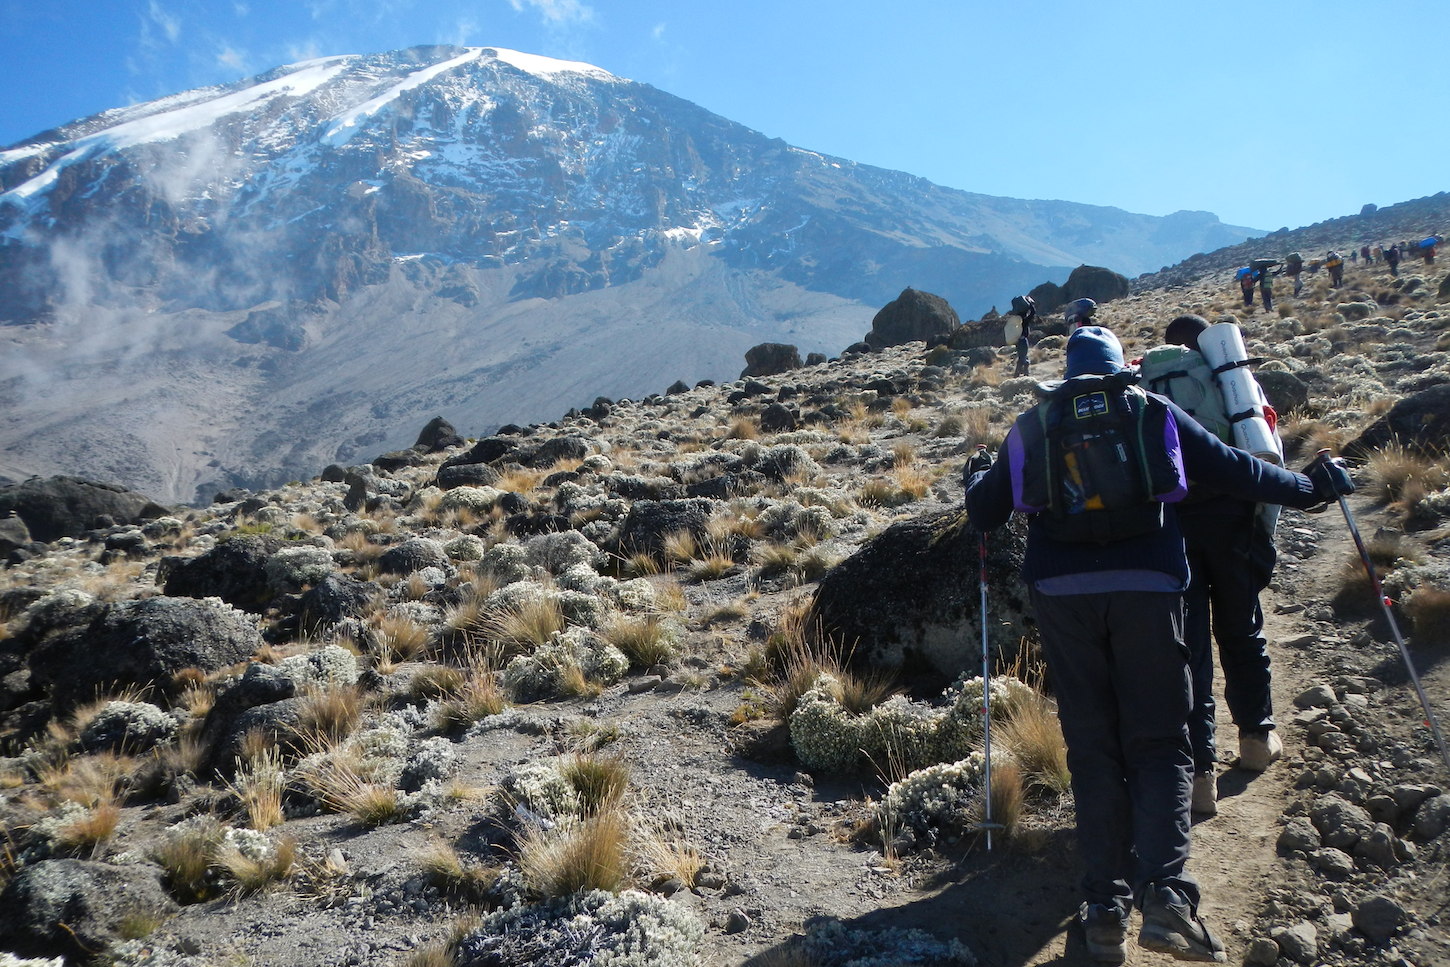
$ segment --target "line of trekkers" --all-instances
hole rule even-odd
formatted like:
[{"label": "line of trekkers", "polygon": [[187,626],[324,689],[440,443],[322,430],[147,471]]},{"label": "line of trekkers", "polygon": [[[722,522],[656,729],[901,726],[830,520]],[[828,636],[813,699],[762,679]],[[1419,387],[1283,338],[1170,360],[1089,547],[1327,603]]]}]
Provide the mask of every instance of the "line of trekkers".
[{"label": "line of trekkers", "polygon": [[[1299,252],[1290,253],[1282,260],[1267,258],[1255,259],[1235,271],[1235,279],[1241,287],[1245,307],[1254,304],[1254,290],[1257,285],[1265,311],[1272,310],[1272,277],[1283,274],[1291,278],[1295,297],[1301,293],[1304,273],[1317,273],[1321,268],[1328,271],[1331,287],[1338,288],[1343,284],[1343,272],[1346,259],[1339,251],[1330,250],[1322,257],[1306,261]],[[1444,242],[1444,236],[1437,233],[1428,235],[1414,244],[1404,241],[1382,245],[1364,245],[1358,250],[1350,249],[1348,261],[1355,264],[1362,258],[1366,265],[1386,264],[1392,276],[1398,277],[1400,262],[1405,258],[1418,255],[1427,266],[1433,265],[1437,246]]]}]

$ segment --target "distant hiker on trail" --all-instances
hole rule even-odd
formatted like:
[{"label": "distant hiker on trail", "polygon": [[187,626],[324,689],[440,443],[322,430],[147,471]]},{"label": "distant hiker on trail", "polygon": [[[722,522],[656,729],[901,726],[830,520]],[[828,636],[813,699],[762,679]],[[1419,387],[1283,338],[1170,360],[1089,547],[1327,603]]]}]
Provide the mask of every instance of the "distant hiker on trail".
[{"label": "distant hiker on trail", "polygon": [[1341,255],[1335,251],[1331,251],[1325,257],[1324,266],[1329,271],[1331,287],[1337,288],[1342,286],[1344,261]]},{"label": "distant hiker on trail", "polygon": [[1097,303],[1089,298],[1079,298],[1067,304],[1064,310],[1064,321],[1066,322],[1069,336],[1078,327],[1091,324],[1097,308]]},{"label": "distant hiker on trail", "polygon": [[1351,264],[1357,264],[1358,260],[1358,251],[1352,248],[1349,256]]},{"label": "distant hiker on trail", "polygon": [[1021,319],[1020,333],[1016,341],[1016,349],[1017,355],[1014,375],[1021,377],[1029,374],[1029,353],[1030,349],[1029,326],[1037,321],[1035,302],[1028,296],[1015,296],[1012,300],[1012,312]]},{"label": "distant hiker on trail", "polygon": [[1288,255],[1285,260],[1284,273],[1290,276],[1293,286],[1293,293],[1296,297],[1300,295],[1302,288],[1302,275],[1304,268],[1304,261],[1300,253],[1295,252]]},{"label": "distant hiker on trail", "polygon": [[[1279,264],[1277,260],[1264,258],[1251,261],[1250,267],[1253,271],[1253,276],[1258,284],[1263,307],[1266,312],[1272,311],[1272,269]],[[1250,295],[1250,305],[1252,300]]]},{"label": "distant hiker on trail", "polygon": [[1370,246],[1366,244],[1360,248],[1360,254],[1366,265],[1373,264],[1372,252]]},{"label": "distant hiker on trail", "polygon": [[[1190,578],[1185,597],[1185,633],[1194,698],[1187,725],[1195,770],[1190,807],[1196,814],[1215,815],[1217,795],[1213,645],[1216,639],[1224,681],[1224,694],[1233,721],[1239,730],[1239,767],[1252,772],[1263,772],[1282,755],[1283,743],[1274,731],[1269,657],[1258,596],[1270,579],[1276,556],[1273,534],[1257,503],[1214,491],[1194,483],[1185,499],[1175,506],[1187,550]],[[1209,325],[1200,315],[1176,316],[1165,329],[1165,346],[1147,352],[1140,366],[1143,387],[1173,399],[1204,428],[1232,447],[1233,425],[1210,363],[1199,353],[1198,337]]]},{"label": "distant hiker on trail", "polygon": [[971,472],[966,498],[971,524],[985,531],[1004,525],[1015,510],[1028,516],[1023,572],[1040,632],[1042,652],[1055,688],[1071,774],[1084,899],[1077,918],[1090,956],[1099,963],[1124,963],[1129,916],[1135,904],[1143,913],[1138,945],[1183,959],[1222,962],[1225,948],[1199,917],[1199,885],[1187,871],[1193,758],[1186,728],[1192,697],[1183,632],[1183,594],[1190,574],[1173,503],[1186,493],[1187,481],[1241,498],[1309,508],[1354,490],[1342,461],[1316,459],[1305,474],[1293,473],[1226,446],[1171,401],[1139,390],[1112,331],[1087,325],[1069,335],[1064,381],[1041,385],[1045,400],[1018,418],[1002,445],[1006,456]]},{"label": "distant hiker on trail", "polygon": [[1398,245],[1392,244],[1389,248],[1384,251],[1385,261],[1389,268],[1391,275],[1395,277],[1399,275],[1398,268],[1401,258],[1401,253]]},{"label": "distant hiker on trail", "polygon": [[1243,299],[1244,306],[1253,306],[1253,294],[1256,281],[1254,269],[1249,266],[1243,266],[1236,270],[1236,277],[1240,285]]},{"label": "distant hiker on trail", "polygon": [[1430,266],[1434,264],[1436,245],[1444,240],[1440,235],[1432,235],[1419,242],[1419,251],[1423,259],[1426,266]]}]

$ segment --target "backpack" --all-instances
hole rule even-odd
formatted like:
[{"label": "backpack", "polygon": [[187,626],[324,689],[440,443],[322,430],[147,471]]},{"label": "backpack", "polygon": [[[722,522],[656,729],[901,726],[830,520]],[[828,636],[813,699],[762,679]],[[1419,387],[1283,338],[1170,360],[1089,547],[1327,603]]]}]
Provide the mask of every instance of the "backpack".
[{"label": "backpack", "polygon": [[1008,441],[1015,509],[1037,515],[1047,536],[1058,541],[1106,543],[1152,533],[1163,526],[1163,503],[1181,500],[1187,490],[1175,420],[1165,405],[1133,385],[1138,375],[1129,371],[1113,375],[1079,377],[1060,384],[1043,402],[1018,418]]},{"label": "backpack", "polygon": [[1228,445],[1235,446],[1232,423],[1212,369],[1201,353],[1189,347],[1165,344],[1150,350],[1143,358],[1139,367],[1142,386],[1151,392],[1166,396],[1190,414],[1202,426]]}]

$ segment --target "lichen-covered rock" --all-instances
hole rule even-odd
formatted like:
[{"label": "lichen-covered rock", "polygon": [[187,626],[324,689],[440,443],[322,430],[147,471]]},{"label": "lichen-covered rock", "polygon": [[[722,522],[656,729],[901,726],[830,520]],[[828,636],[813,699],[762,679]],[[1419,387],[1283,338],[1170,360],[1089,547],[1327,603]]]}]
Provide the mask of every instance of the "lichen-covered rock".
[{"label": "lichen-covered rock", "polygon": [[629,660],[621,651],[587,629],[582,627],[555,634],[551,641],[538,647],[531,654],[514,657],[504,669],[503,683],[515,697],[522,701],[531,701],[561,692],[565,676],[577,671],[586,681],[606,685],[619,681],[629,670]]},{"label": "lichen-covered rock", "polygon": [[[906,673],[928,673],[947,680],[980,662],[981,620],[978,583],[979,559],[978,537],[964,512],[950,511],[898,523],[865,544],[821,579],[807,617],[807,627],[834,641],[857,643],[851,659],[856,666],[900,669]],[[1029,608],[1018,572],[1025,547],[1025,530],[1014,523],[991,533],[987,539],[988,636],[990,649],[999,654],[1013,654],[1030,626]]]},{"label": "lichen-covered rock", "polygon": [[63,707],[95,697],[101,690],[131,686],[147,688],[169,680],[176,672],[190,667],[212,672],[243,661],[257,651],[263,643],[254,618],[214,598],[202,599],[157,597],[109,605],[86,626],[54,637],[29,655],[33,681],[49,688],[55,702]]},{"label": "lichen-covered rock", "polygon": [[527,540],[523,545],[526,563],[542,568],[552,574],[557,575],[577,565],[596,567],[605,560],[603,551],[577,531],[565,531],[558,533],[538,535]]},{"label": "lichen-covered rock", "polygon": [[447,555],[438,541],[427,538],[412,537],[407,539],[385,551],[378,559],[378,567],[383,573],[407,575],[432,566],[445,568],[449,566]]},{"label": "lichen-covered rock", "polygon": [[177,721],[156,706],[145,702],[114,701],[106,703],[84,728],[79,737],[80,746],[85,751],[113,750],[141,753],[172,737],[179,730]]},{"label": "lichen-covered rock", "polygon": [[247,534],[242,534],[223,541],[207,551],[189,560],[168,558],[164,565],[166,576],[164,591],[169,596],[198,598],[217,597],[236,607],[259,612],[272,595],[266,572],[267,561],[282,545],[280,538]]},{"label": "lichen-covered rock", "polygon": [[280,549],[268,559],[264,567],[268,585],[273,590],[280,593],[297,593],[307,586],[316,585],[335,571],[335,565],[329,551],[319,547],[301,546]]},{"label": "lichen-covered rock", "polygon": [[115,865],[71,859],[49,859],[24,868],[11,880],[0,897],[0,908],[6,912],[0,919],[0,944],[21,954],[88,959],[122,937],[129,924],[142,920],[161,920],[176,912],[177,907],[161,886],[159,868],[141,864]]}]

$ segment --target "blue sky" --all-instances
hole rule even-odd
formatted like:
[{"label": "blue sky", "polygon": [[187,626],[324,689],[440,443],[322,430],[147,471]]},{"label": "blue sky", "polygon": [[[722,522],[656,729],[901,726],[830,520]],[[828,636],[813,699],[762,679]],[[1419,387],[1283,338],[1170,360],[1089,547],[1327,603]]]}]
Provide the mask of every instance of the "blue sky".
[{"label": "blue sky", "polygon": [[1383,5],[1367,0],[1177,2],[1173,0],[893,0],[284,0],[0,0],[0,146],[78,117],[206,84],[228,82],[315,55],[377,52],[426,43],[498,46],[586,62],[655,86],[794,145],[915,174],[953,188],[1023,198],[1056,198],[1161,215],[1180,209],[1210,210],[1229,223],[1270,230],[1355,213],[1366,201],[1385,205],[1450,189],[1444,39],[1450,35],[1450,4],[1440,0]]}]

